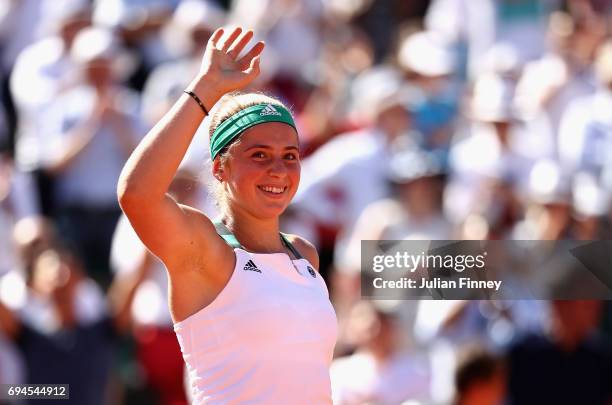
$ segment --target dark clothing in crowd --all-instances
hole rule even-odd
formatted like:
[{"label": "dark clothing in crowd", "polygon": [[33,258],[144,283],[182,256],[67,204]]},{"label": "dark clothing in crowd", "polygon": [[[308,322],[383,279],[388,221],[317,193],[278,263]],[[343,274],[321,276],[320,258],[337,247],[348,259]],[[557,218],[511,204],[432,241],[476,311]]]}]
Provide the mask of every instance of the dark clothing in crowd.
[{"label": "dark clothing in crowd", "polygon": [[[23,354],[27,372],[26,383],[31,384],[69,384],[69,400],[45,400],[45,404],[101,405],[106,403],[105,393],[108,383],[108,378],[113,350],[113,333],[112,324],[109,318],[105,318],[87,325],[78,325],[70,329],[61,329],[51,334],[44,334],[24,324],[16,341]],[[32,404],[38,404],[41,400],[33,399]]]},{"label": "dark clothing in crowd", "polygon": [[562,405],[566,404],[571,405],[582,404],[587,405],[607,405],[612,398],[612,350],[601,339],[593,338],[582,343],[573,351],[564,351],[544,336],[528,336],[512,346],[509,352],[509,404],[514,405],[549,404]]},{"label": "dark clothing in crowd", "polygon": [[107,288],[111,281],[110,266],[109,261],[112,237],[121,212],[118,206],[106,208],[84,207],[73,206],[64,208],[59,212],[57,223],[61,233],[68,243],[80,252],[85,262],[85,266],[88,270],[88,275],[98,282],[102,287]]}]

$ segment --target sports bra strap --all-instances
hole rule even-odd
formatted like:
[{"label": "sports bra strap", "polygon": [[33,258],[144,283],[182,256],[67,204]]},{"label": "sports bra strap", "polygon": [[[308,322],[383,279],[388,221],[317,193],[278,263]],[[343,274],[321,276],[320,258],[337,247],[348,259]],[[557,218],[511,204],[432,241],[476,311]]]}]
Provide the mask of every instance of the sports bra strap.
[{"label": "sports bra strap", "polygon": [[[244,248],[236,238],[232,232],[228,229],[226,225],[219,221],[215,221],[214,224],[216,230],[219,235],[225,240],[227,244],[233,248],[239,248],[244,250]],[[289,249],[296,259],[302,259],[303,257],[299,252],[288,239],[286,235],[281,232],[280,234],[281,240],[285,246]]]},{"label": "sports bra strap", "polygon": [[244,249],[240,243],[233,234],[227,227],[226,225],[219,221],[215,221],[214,224],[216,230],[219,235],[225,240],[227,244],[233,248],[239,248]]},{"label": "sports bra strap", "polygon": [[299,252],[288,239],[286,235],[284,233],[280,232],[281,239],[285,246],[289,249],[296,259],[301,259],[303,258],[301,254]]}]

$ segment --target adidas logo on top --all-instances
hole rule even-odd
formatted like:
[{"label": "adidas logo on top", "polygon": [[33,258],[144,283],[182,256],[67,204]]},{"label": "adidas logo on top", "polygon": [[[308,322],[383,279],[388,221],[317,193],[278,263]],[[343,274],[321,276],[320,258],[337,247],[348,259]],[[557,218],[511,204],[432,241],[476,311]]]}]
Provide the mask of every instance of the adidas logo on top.
[{"label": "adidas logo on top", "polygon": [[282,114],[274,108],[271,104],[269,104],[260,112],[260,116],[275,115],[276,115],[280,116]]},{"label": "adidas logo on top", "polygon": [[253,261],[251,260],[249,260],[245,265],[243,269],[243,270],[248,271],[253,271],[261,273],[261,270],[257,268],[257,267]]}]

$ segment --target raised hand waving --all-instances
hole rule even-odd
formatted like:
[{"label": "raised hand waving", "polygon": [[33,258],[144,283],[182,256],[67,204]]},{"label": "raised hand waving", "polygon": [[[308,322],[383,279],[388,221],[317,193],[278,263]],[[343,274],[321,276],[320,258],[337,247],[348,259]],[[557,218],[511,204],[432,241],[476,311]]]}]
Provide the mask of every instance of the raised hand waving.
[{"label": "raised hand waving", "polygon": [[205,77],[209,83],[214,83],[215,88],[223,94],[244,88],[254,80],[259,73],[260,56],[265,46],[263,42],[258,42],[240,58],[241,53],[253,37],[253,30],[244,31],[238,27],[227,33],[223,28],[218,28],[208,41],[201,64],[200,74]]}]

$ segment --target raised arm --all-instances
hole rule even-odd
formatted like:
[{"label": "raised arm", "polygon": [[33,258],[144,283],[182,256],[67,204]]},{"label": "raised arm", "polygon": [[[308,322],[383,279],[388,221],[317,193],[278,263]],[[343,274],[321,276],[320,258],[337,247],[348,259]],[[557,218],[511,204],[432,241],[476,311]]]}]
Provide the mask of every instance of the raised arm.
[{"label": "raised arm", "polygon": [[[170,184],[182,160],[195,133],[205,116],[198,103],[187,94],[183,94],[175,104],[144,138],[131,155],[122,171],[118,185],[118,196],[121,207],[141,239],[149,249],[165,263],[169,270],[180,267],[184,258],[207,251],[214,251],[220,240],[216,235],[212,223],[198,210],[178,204],[167,193]],[[210,110],[223,94],[246,86],[259,74],[259,56],[265,45],[260,41],[242,57],[237,58],[253,36],[252,31],[243,32],[239,27],[225,35],[221,28],[214,32],[207,44],[200,71],[187,88],[199,97],[206,109]]]}]

